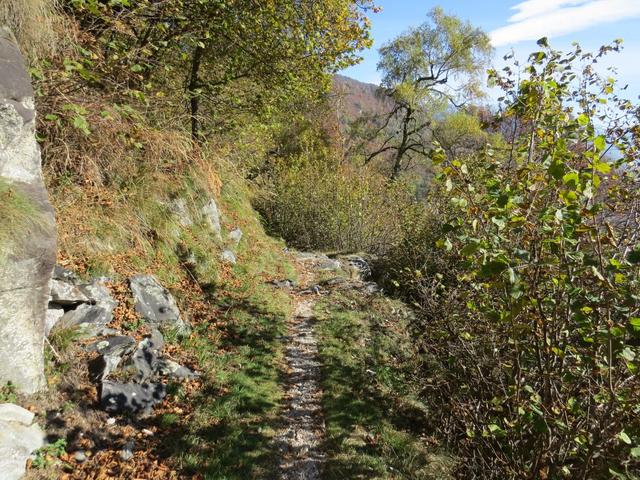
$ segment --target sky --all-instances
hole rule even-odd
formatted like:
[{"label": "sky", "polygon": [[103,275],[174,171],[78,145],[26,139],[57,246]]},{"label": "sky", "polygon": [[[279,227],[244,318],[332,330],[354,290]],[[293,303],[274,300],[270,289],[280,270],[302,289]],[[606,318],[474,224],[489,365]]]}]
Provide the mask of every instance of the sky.
[{"label": "sky", "polygon": [[371,13],[373,48],[362,52],[363,62],[340,73],[361,81],[379,84],[380,76],[377,70],[378,48],[410,27],[424,22],[430,9],[439,5],[448,13],[456,15],[489,33],[495,48],[494,65],[499,67],[504,64],[502,57],[513,50],[518,59],[526,61],[528,54],[539,49],[535,40],[547,36],[552,47],[561,50],[569,50],[573,41],[579,42],[585,51],[597,51],[599,46],[619,38],[624,40],[622,53],[612,54],[610,64],[617,68],[620,85],[629,84],[628,96],[636,98],[640,95],[640,0],[447,0],[376,0],[376,4],[383,8],[380,13]]}]

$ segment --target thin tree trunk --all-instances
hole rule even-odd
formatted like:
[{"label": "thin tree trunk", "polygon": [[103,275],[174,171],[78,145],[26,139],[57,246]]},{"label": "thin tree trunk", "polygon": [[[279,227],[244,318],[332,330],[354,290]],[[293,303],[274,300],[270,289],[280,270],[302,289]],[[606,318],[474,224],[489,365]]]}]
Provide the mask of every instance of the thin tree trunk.
[{"label": "thin tree trunk", "polygon": [[201,144],[204,140],[200,128],[199,114],[200,100],[197,90],[199,86],[199,72],[204,51],[204,48],[199,45],[195,47],[192,58],[192,61],[188,91],[190,106],[191,134],[194,141]]}]

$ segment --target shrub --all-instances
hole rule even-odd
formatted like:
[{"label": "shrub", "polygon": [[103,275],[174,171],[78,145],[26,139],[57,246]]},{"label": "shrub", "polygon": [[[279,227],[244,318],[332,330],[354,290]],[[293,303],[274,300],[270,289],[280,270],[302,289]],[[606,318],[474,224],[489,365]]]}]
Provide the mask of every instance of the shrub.
[{"label": "shrub", "polygon": [[258,201],[258,208],[263,215],[272,232],[286,239],[291,245],[303,249],[316,249],[358,252],[363,251],[375,254],[382,254],[401,239],[403,218],[416,208],[406,186],[400,182],[389,183],[387,179],[371,170],[359,168],[349,165],[333,165],[329,162],[315,162],[299,165],[276,168],[273,190]]},{"label": "shrub", "polygon": [[[517,122],[521,132],[504,151],[487,148],[482,156],[449,160],[443,153],[435,155],[442,164],[432,206],[443,215],[434,228],[423,228],[420,234],[441,252],[418,256],[425,271],[412,272],[409,292],[422,308],[421,341],[428,358],[424,387],[434,426],[464,459],[465,478],[636,478],[640,467],[639,383],[637,374],[640,363],[640,281],[637,210],[638,108],[614,94],[615,79],[596,76],[592,65],[617,46],[603,47],[597,55],[585,54],[579,48],[565,55],[549,48],[543,38],[540,51],[533,53],[521,81],[509,69],[504,77],[494,72],[491,79],[505,90],[502,121]],[[614,151],[620,158],[615,163],[606,157]]]}]

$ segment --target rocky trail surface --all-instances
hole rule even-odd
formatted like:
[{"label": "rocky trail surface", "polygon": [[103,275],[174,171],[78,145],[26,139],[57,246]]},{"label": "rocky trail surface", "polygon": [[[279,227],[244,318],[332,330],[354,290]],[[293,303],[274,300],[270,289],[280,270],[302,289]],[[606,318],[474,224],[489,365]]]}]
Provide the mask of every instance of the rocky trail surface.
[{"label": "rocky trail surface", "polygon": [[[299,253],[296,259],[297,270],[299,271],[301,286],[291,293],[295,307],[287,326],[285,358],[286,364],[285,409],[283,415],[283,425],[276,438],[276,444],[280,452],[280,471],[282,480],[320,480],[325,454],[322,447],[325,435],[325,424],[322,410],[321,365],[318,352],[318,343],[314,328],[316,322],[314,307],[319,296],[334,288],[361,288],[364,284],[360,278],[368,273],[368,267],[362,259],[333,260],[323,255]],[[349,274],[349,279],[333,275],[336,271]],[[322,274],[328,274],[329,280],[316,282]]]},{"label": "rocky trail surface", "polygon": [[[321,410],[320,367],[317,342],[314,331],[314,316],[313,309],[315,302],[314,297],[297,292],[292,294],[295,305],[294,312],[287,325],[288,330],[286,340],[287,344],[285,353],[286,369],[286,391],[285,395],[286,407],[283,417],[283,426],[275,440],[281,455],[280,470],[282,480],[319,480],[324,457],[321,446],[324,433],[324,423]],[[298,264],[304,286],[301,291],[312,292],[307,288],[314,277],[302,260]]]}]

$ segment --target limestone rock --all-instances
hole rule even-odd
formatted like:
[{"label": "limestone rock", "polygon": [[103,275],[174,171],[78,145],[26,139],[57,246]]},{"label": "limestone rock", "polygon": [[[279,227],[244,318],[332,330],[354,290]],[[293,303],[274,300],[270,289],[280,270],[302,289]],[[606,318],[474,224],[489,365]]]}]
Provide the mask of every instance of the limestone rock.
[{"label": "limestone rock", "polygon": [[16,405],[8,404],[2,404],[0,408],[0,475],[3,480],[18,480],[24,475],[27,461],[32,453],[43,446],[45,435],[36,423],[32,425],[33,417],[32,413]]},{"label": "limestone rock", "polygon": [[202,209],[202,213],[213,231],[215,236],[217,240],[222,241],[221,231],[220,216],[219,210],[216,203],[213,197]]},{"label": "limestone rock", "polygon": [[229,242],[236,248],[239,244],[243,236],[243,231],[239,228],[237,228],[228,233],[228,238]]},{"label": "limestone rock", "polygon": [[40,150],[35,138],[35,113],[33,92],[23,59],[9,31],[0,27],[0,180],[7,181],[16,192],[30,201],[37,219],[26,231],[18,232],[17,238],[29,239],[18,247],[6,251],[5,260],[0,261],[0,384],[10,381],[22,392],[31,393],[45,388],[44,369],[44,348],[45,320],[50,289],[49,284],[55,262],[56,245],[54,212],[48,200],[42,177]]},{"label": "limestone rock", "polygon": [[238,262],[237,261],[235,254],[231,250],[227,249],[221,253],[220,259],[224,262],[229,264],[234,265]]},{"label": "limestone rock", "polygon": [[134,296],[136,311],[149,323],[153,326],[158,328],[162,327],[175,328],[180,334],[184,334],[188,331],[188,327],[181,317],[179,310],[173,297],[168,290],[163,287],[154,276],[148,275],[136,275],[130,278],[130,286]]}]

